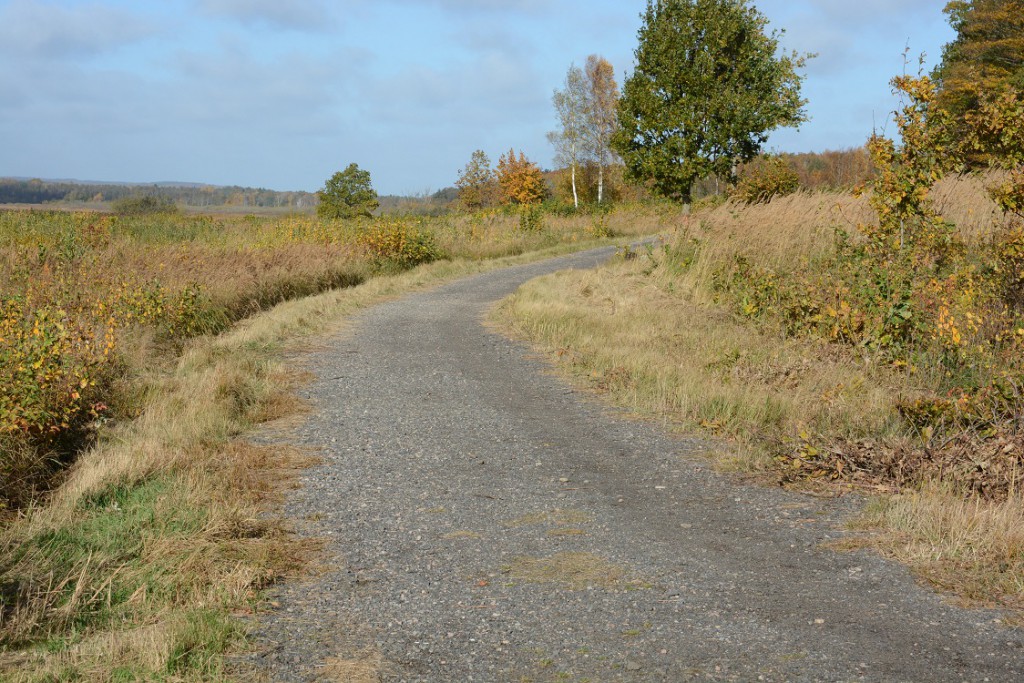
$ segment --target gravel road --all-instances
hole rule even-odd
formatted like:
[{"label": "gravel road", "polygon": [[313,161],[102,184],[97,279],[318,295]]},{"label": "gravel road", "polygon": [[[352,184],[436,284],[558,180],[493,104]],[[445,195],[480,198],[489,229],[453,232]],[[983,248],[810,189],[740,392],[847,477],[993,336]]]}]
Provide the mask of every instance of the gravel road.
[{"label": "gravel road", "polygon": [[856,501],[822,500],[742,483],[713,471],[698,456],[703,445],[618,416],[567,386],[525,348],[489,331],[480,323],[489,306],[530,278],[559,269],[593,267],[611,254],[605,249],[484,274],[367,310],[351,328],[305,360],[318,379],[305,390],[315,409],[306,423],[288,432],[263,436],[320,449],[325,461],[307,472],[285,506],[300,533],[329,539],[323,573],[275,589],[275,610],[260,614],[254,630],[259,651],[248,658],[273,681],[368,680],[399,681],[1024,681],[1023,633],[1000,624],[996,612],[962,610],[917,584],[905,568],[864,551],[844,554],[822,546],[843,536],[842,522]]}]

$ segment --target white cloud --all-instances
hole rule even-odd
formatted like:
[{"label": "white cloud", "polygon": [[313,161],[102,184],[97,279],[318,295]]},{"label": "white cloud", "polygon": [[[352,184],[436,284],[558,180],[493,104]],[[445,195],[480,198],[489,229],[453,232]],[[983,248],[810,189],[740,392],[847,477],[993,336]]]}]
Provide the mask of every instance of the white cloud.
[{"label": "white cloud", "polygon": [[238,127],[244,130],[277,130],[301,134],[325,129],[331,122],[329,112],[336,99],[335,91],[330,84],[335,72],[333,58],[317,58],[293,52],[271,60],[258,60],[243,46],[227,44],[214,52],[189,52],[180,54],[176,60],[177,76],[167,87],[174,95],[166,115],[171,119],[211,127]]},{"label": "white cloud", "polygon": [[22,58],[29,56],[51,59],[93,56],[113,51],[123,46],[139,42],[160,32],[155,23],[136,14],[99,3],[80,4],[70,7],[50,2],[39,2],[31,0],[13,0],[0,9],[0,51],[18,54]]}]

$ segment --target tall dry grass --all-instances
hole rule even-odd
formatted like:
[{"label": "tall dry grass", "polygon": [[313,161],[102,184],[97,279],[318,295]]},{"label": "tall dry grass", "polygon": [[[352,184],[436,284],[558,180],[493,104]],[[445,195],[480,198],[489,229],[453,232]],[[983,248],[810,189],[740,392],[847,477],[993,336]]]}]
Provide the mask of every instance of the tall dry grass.
[{"label": "tall dry grass", "polygon": [[[738,254],[763,267],[781,270],[803,267],[809,261],[834,249],[837,230],[858,239],[858,226],[874,224],[877,219],[866,195],[856,195],[847,191],[822,191],[818,192],[801,192],[775,198],[769,203],[750,207],[741,201],[731,200],[676,223],[677,238],[684,241],[712,235],[700,262],[696,264],[693,275],[698,279],[705,279],[712,268]],[[993,172],[982,176],[970,175],[946,178],[936,184],[931,195],[934,206],[955,228],[958,235],[970,244],[981,243],[1012,224],[1012,217],[1006,216],[987,195],[987,189],[1001,178],[1001,173]]]}]

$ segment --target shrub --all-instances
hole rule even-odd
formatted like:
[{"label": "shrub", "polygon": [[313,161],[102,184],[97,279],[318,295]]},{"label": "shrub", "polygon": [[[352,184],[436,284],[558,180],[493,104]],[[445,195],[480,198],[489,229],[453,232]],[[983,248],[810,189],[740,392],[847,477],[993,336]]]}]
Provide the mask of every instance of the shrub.
[{"label": "shrub", "polygon": [[1018,228],[1000,237],[995,244],[995,257],[996,261],[995,274],[1005,304],[1015,311],[1024,313],[1024,229]]},{"label": "shrub", "polygon": [[158,214],[173,214],[179,211],[176,205],[170,199],[151,196],[135,196],[118,199],[114,202],[112,207],[114,212],[121,216],[138,216]]},{"label": "shrub", "polygon": [[440,259],[443,255],[432,234],[413,225],[407,221],[395,219],[380,219],[371,228],[361,235],[360,241],[369,254],[379,265],[390,264],[404,268],[408,268]]},{"label": "shrub", "polygon": [[525,232],[538,232],[544,229],[544,220],[543,211],[539,205],[530,204],[522,206],[519,212],[519,229]]},{"label": "shrub", "polygon": [[766,156],[758,159],[745,166],[734,194],[738,198],[750,204],[768,202],[774,197],[792,194],[799,189],[799,178],[796,172],[781,158],[777,156]]}]

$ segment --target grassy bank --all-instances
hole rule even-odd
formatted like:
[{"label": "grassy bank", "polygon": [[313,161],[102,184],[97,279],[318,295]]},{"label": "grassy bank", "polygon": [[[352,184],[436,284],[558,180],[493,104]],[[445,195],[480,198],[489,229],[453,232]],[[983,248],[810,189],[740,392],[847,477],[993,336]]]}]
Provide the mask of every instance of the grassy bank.
[{"label": "grassy bank", "polygon": [[788,485],[861,490],[891,496],[871,509],[872,527],[886,530],[866,541],[914,565],[927,577],[972,599],[1012,605],[1020,604],[1024,549],[1014,525],[1024,511],[1020,495],[1024,465],[1022,370],[1024,326],[1018,300],[1020,227],[987,199],[982,178],[960,178],[939,184],[934,202],[953,229],[926,249],[879,253],[871,241],[872,212],[867,199],[845,194],[798,194],[755,205],[731,202],[678,221],[673,238],[655,249],[627,254],[601,272],[558,274],[525,285],[497,314],[508,328],[546,350],[582,382],[608,393],[617,404],[689,430],[702,429],[722,438],[724,461]]},{"label": "grassy bank", "polygon": [[[352,239],[329,238],[297,245],[259,247],[260,230],[275,239],[295,228],[248,218],[199,238],[166,245],[167,252],[141,240],[138,254],[114,235],[103,253],[76,271],[85,282],[115,258],[134,259],[143,273],[164,263],[161,285],[171,298],[193,274],[207,272],[201,314],[218,313],[216,328],[177,334],[148,322],[122,326],[111,353],[118,369],[101,400],[131,405],[131,410],[91,418],[91,446],[75,454],[51,493],[11,514],[0,536],[0,674],[4,680],[224,680],[223,653],[243,642],[244,632],[232,615],[256,608],[260,588],[282,576],[301,571],[311,554],[308,545],[294,540],[271,512],[288,474],[308,464],[313,454],[252,446],[241,438],[254,424],[301,412],[289,389],[302,380],[283,360],[315,336],[333,330],[351,312],[400,293],[492,267],[608,242],[594,238],[591,218],[553,219],[541,230],[522,235],[514,215],[460,218],[487,231],[479,236],[456,238],[463,224],[405,226],[397,233],[386,223],[352,230]],[[340,272],[353,273],[364,283],[299,298],[300,289],[231,309],[231,301],[251,301],[251,291],[228,274],[240,271],[240,282],[261,283],[264,263],[244,260],[251,253],[289,264],[292,275],[322,273],[329,260]],[[403,234],[415,250],[425,245],[447,255],[464,254],[408,270],[412,263],[381,255],[380,246],[402,245]],[[651,230],[662,220],[655,215],[624,212],[605,219],[621,233]],[[178,261],[156,260],[177,248],[189,256]],[[483,261],[483,256],[520,252],[525,256]],[[191,219],[174,218],[160,230],[191,224]],[[121,273],[146,279],[136,271],[118,268]],[[229,271],[223,262],[230,256],[237,258]]]}]

